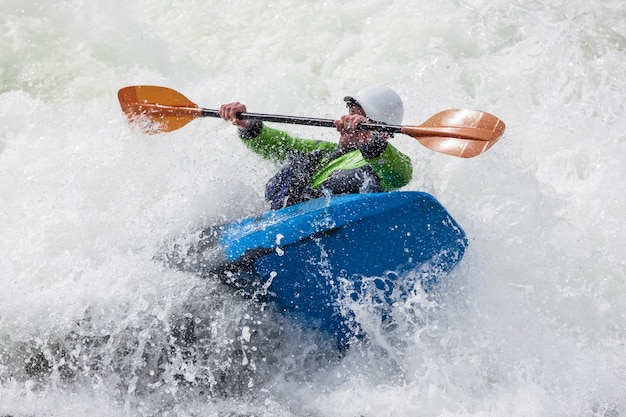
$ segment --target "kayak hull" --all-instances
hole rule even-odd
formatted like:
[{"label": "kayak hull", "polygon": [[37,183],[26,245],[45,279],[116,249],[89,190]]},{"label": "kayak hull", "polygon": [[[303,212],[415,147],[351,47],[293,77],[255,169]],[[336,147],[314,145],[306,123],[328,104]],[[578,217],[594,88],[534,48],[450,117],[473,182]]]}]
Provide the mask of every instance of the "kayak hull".
[{"label": "kayak hull", "polygon": [[[416,283],[428,292],[453,268],[461,261],[467,245],[467,239],[463,230],[436,199],[426,192],[396,192],[343,195],[317,199],[206,230],[203,238],[187,252],[184,269],[203,275],[215,275],[216,271],[237,270],[246,271],[237,278],[237,284],[247,294],[270,301],[281,311],[302,321],[304,325],[315,327],[333,335],[341,345],[346,345],[351,337],[359,332],[348,305],[359,300],[375,291],[375,301],[386,308],[406,297]],[[419,271],[417,282],[406,283],[405,277],[409,271]]]}]

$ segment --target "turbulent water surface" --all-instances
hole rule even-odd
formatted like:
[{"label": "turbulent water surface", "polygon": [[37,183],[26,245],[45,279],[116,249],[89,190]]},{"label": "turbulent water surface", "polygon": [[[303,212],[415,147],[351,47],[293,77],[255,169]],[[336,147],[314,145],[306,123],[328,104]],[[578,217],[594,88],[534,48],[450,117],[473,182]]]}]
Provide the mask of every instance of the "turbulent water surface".
[{"label": "turbulent water surface", "polygon": [[[624,189],[626,178],[626,11],[622,1],[423,0],[305,1],[86,1],[0,0],[0,416],[37,416],[626,416],[626,205]],[[263,184],[276,168],[246,151],[231,126],[217,119],[198,120],[175,132],[149,137],[128,126],[117,103],[117,89],[132,84],[165,85],[176,89],[206,108],[239,99],[257,112],[333,118],[345,112],[342,97],[367,85],[384,84],[396,89],[406,101],[406,124],[419,124],[442,109],[464,107],[488,110],[507,122],[506,136],[485,154],[468,160],[431,152],[409,136],[396,136],[394,144],[413,158],[415,176],[406,189],[427,191],[439,199],[466,231],[471,241],[465,257],[440,290],[428,297],[419,291],[393,309],[397,324],[339,355],[329,341],[218,283],[166,269],[152,258],[165,241],[200,227],[264,211]],[[332,129],[290,126],[289,131],[300,136],[337,140]],[[367,302],[357,312],[364,325],[374,326]]]}]

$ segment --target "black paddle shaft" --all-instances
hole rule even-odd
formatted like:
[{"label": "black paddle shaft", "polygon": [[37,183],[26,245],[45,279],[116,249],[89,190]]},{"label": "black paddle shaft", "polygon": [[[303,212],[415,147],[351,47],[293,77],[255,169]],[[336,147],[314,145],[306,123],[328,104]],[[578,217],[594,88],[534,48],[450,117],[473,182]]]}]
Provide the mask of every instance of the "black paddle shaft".
[{"label": "black paddle shaft", "polygon": [[[334,120],[316,118],[300,117],[280,115],[242,112],[237,114],[237,118],[244,120],[255,120],[269,122],[314,126],[325,127],[334,127]],[[382,132],[397,133],[401,133],[401,126],[370,123],[359,123],[359,129]],[[203,109],[203,116],[208,117],[220,117],[218,110]]]}]

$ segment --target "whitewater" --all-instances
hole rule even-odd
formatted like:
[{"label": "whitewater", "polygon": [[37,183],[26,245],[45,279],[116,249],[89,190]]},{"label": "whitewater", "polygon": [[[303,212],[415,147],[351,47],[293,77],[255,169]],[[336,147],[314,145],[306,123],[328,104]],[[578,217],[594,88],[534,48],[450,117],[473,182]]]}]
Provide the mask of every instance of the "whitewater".
[{"label": "whitewater", "polygon": [[[626,11],[621,0],[475,0],[251,1],[152,0],[91,2],[79,1],[0,0],[0,416],[423,416],[626,416],[626,200]],[[241,297],[225,285],[166,268],[152,258],[166,241],[206,225],[221,223],[264,211],[263,188],[277,167],[251,154],[237,138],[234,127],[218,119],[202,119],[168,134],[148,136],[128,125],[117,102],[118,88],[139,83],[174,88],[205,108],[240,100],[253,112],[336,118],[346,110],[342,98],[368,85],[388,85],[405,100],[405,124],[419,124],[445,108],[469,108],[492,112],[508,124],[504,138],[477,158],[461,159],[429,151],[411,137],[399,135],[392,142],[413,159],[414,178],[404,189],[424,191],[436,196],[471,239],[465,258],[433,295],[420,292],[393,307],[399,325],[339,354],[323,335],[308,331],[268,307]],[[296,136],[337,141],[337,133],[328,128],[281,126]],[[357,306],[357,316],[366,326],[373,317],[370,305]]]}]

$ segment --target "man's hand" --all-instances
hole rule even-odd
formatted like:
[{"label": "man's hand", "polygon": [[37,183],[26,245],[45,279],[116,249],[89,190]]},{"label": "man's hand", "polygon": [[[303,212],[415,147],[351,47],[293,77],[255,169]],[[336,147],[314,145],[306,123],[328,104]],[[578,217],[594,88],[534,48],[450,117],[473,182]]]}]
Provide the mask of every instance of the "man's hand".
[{"label": "man's hand", "polygon": [[246,112],[247,110],[245,105],[241,103],[237,102],[232,103],[220,105],[219,112],[220,117],[236,126],[241,129],[245,129],[249,126],[252,121],[250,120],[242,120],[237,118],[238,113]]},{"label": "man's hand", "polygon": [[340,146],[354,145],[359,146],[367,144],[371,139],[371,132],[369,131],[359,129],[358,126],[360,123],[369,122],[368,118],[364,116],[356,114],[343,115],[339,120],[334,121],[335,126],[341,135],[339,143]]}]

